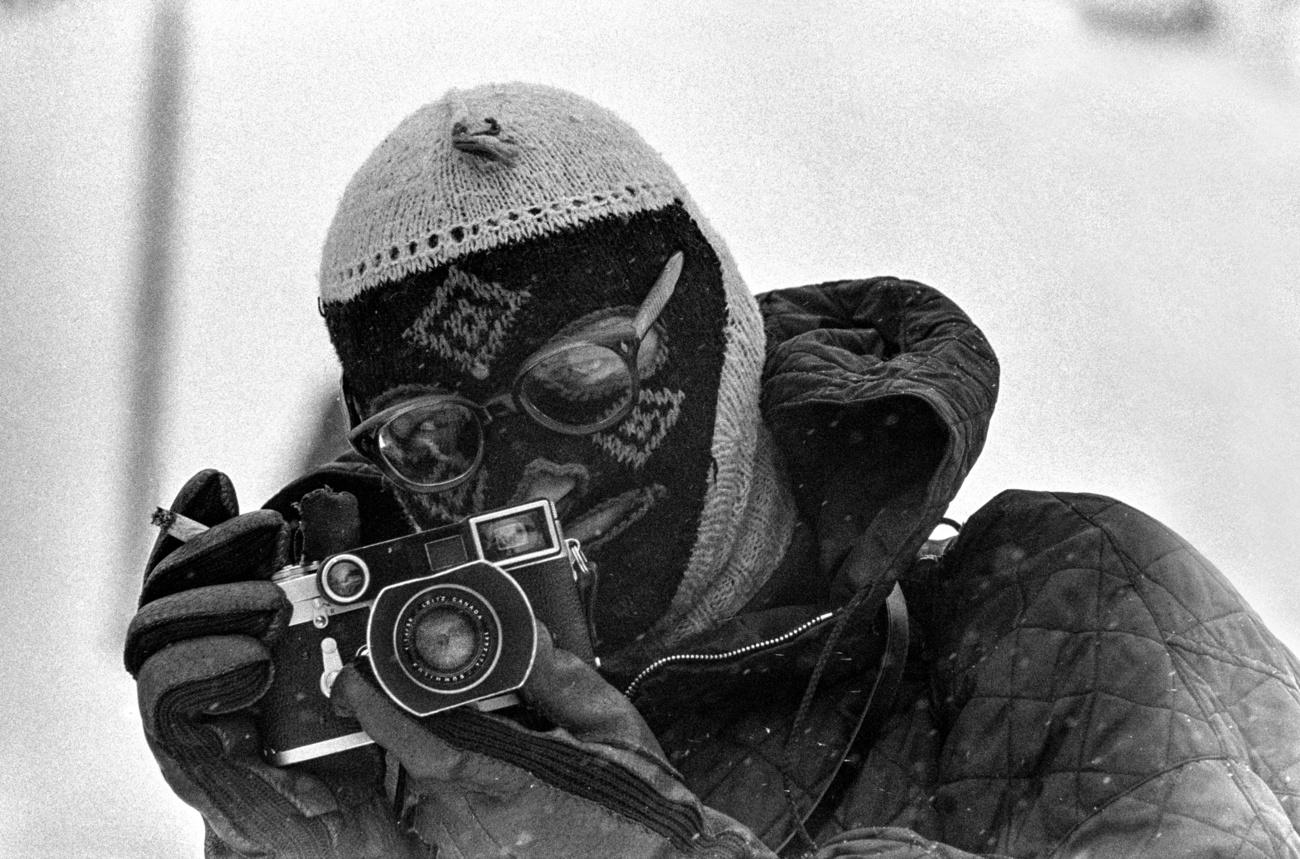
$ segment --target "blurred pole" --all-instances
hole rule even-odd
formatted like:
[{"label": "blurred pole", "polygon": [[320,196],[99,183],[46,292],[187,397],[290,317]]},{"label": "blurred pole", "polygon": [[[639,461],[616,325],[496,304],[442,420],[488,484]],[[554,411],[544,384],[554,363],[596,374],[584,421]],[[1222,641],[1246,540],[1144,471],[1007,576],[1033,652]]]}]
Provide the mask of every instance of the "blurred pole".
[{"label": "blurred pole", "polygon": [[130,383],[127,415],[125,461],[119,522],[122,544],[109,630],[110,650],[120,649],[123,632],[134,610],[143,563],[153,538],[149,515],[156,505],[170,501],[159,496],[160,436],[167,394],[165,387],[170,351],[175,274],[174,255],[182,116],[184,95],[186,26],[183,0],[160,0],[155,5],[143,135],[141,172],[143,176],[137,228],[137,280],[130,335]]}]

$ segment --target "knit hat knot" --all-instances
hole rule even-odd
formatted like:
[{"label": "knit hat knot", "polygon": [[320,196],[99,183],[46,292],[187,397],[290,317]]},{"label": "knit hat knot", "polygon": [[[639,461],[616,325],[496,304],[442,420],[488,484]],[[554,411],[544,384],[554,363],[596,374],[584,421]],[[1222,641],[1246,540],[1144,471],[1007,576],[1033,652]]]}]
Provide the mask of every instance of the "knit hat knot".
[{"label": "knit hat knot", "polygon": [[458,151],[512,167],[518,159],[519,149],[514,137],[508,134],[503,135],[499,121],[493,117],[485,117],[481,120],[472,120],[462,116],[453,123],[451,133],[452,146]]}]

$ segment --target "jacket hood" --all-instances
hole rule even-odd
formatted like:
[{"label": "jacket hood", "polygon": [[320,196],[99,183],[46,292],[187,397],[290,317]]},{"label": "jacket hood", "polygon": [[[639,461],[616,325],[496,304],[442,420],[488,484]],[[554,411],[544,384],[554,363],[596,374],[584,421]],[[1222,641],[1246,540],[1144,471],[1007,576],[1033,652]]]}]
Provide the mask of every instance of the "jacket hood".
[{"label": "jacket hood", "polygon": [[[824,612],[838,608],[875,583],[887,584],[904,573],[941,519],[982,449],[996,400],[999,368],[991,346],[969,317],[936,289],[912,281],[883,277],[780,290],[758,296],[766,330],[766,361],[762,384],[762,415],[800,515],[779,567],[751,592],[742,610],[673,649],[680,653],[714,655],[752,648]],[[669,705],[707,692],[700,684],[717,686],[717,679],[687,662],[659,672],[639,689],[638,706]],[[749,663],[780,663],[793,683],[808,675],[787,657],[791,647],[805,646],[815,654],[826,629],[814,627],[790,643],[778,660],[756,654],[740,674],[766,684],[774,677]],[[645,666],[615,662],[605,668],[618,681],[629,681]]]},{"label": "jacket hood", "polygon": [[[1000,367],[988,340],[964,312],[937,290],[913,281],[881,277],[769,292],[759,298],[767,337],[762,403],[764,417],[786,459],[800,510],[818,534],[820,573],[831,576],[832,601],[838,601],[878,579],[896,578],[932,531],[973,466],[983,446],[996,400]],[[840,570],[845,555],[853,544],[861,544],[864,563]]]}]

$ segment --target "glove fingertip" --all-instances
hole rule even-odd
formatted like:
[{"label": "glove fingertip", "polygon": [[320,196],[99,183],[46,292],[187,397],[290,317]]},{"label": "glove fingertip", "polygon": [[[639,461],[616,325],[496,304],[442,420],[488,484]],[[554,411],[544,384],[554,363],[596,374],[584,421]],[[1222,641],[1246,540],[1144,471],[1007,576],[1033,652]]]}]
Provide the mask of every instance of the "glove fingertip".
[{"label": "glove fingertip", "polygon": [[[187,480],[175,497],[169,509],[210,527],[235,517],[239,512],[239,505],[234,487],[228,476],[219,470],[209,468],[200,471]],[[162,530],[155,540],[146,562],[146,573],[151,570],[165,557],[180,547],[184,543]]]},{"label": "glove fingertip", "polygon": [[[377,745],[394,754],[411,776],[417,779],[445,780],[458,772],[465,775],[460,767],[468,753],[450,744],[435,732],[398,707],[393,700],[375,686],[352,664],[344,667],[334,682],[331,692],[331,703],[336,715],[356,720]],[[468,709],[456,709],[433,718],[488,718]]]},{"label": "glove fingertip", "polygon": [[198,472],[186,481],[174,499],[170,509],[211,527],[239,514],[239,505],[235,489],[229,477],[219,470],[209,468]]},{"label": "glove fingertip", "polygon": [[281,515],[272,510],[256,510],[246,514],[226,520],[182,544],[174,551],[168,553],[148,570],[141,591],[140,606],[168,594],[206,585],[267,578],[287,563],[291,552],[291,534]]},{"label": "glove fingertip", "polygon": [[361,682],[356,676],[356,669],[350,664],[344,667],[336,677],[330,688],[330,703],[334,714],[344,718],[355,718],[356,712],[352,702],[356,683]]}]

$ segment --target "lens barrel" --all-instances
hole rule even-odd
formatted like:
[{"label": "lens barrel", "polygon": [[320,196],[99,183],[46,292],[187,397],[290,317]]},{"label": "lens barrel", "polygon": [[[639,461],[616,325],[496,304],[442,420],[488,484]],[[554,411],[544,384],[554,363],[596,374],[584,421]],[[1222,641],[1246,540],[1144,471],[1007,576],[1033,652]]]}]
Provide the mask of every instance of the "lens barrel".
[{"label": "lens barrel", "polygon": [[456,586],[434,585],[412,598],[398,619],[398,656],[407,672],[418,682],[446,692],[472,688],[494,664],[501,633],[495,613],[478,593]]},{"label": "lens barrel", "polygon": [[514,578],[495,564],[475,560],[431,576],[391,585],[380,590],[372,605],[367,627],[370,662],[376,679],[392,700],[414,715],[422,716],[514,690],[526,681],[535,655],[537,625],[529,599]]}]

